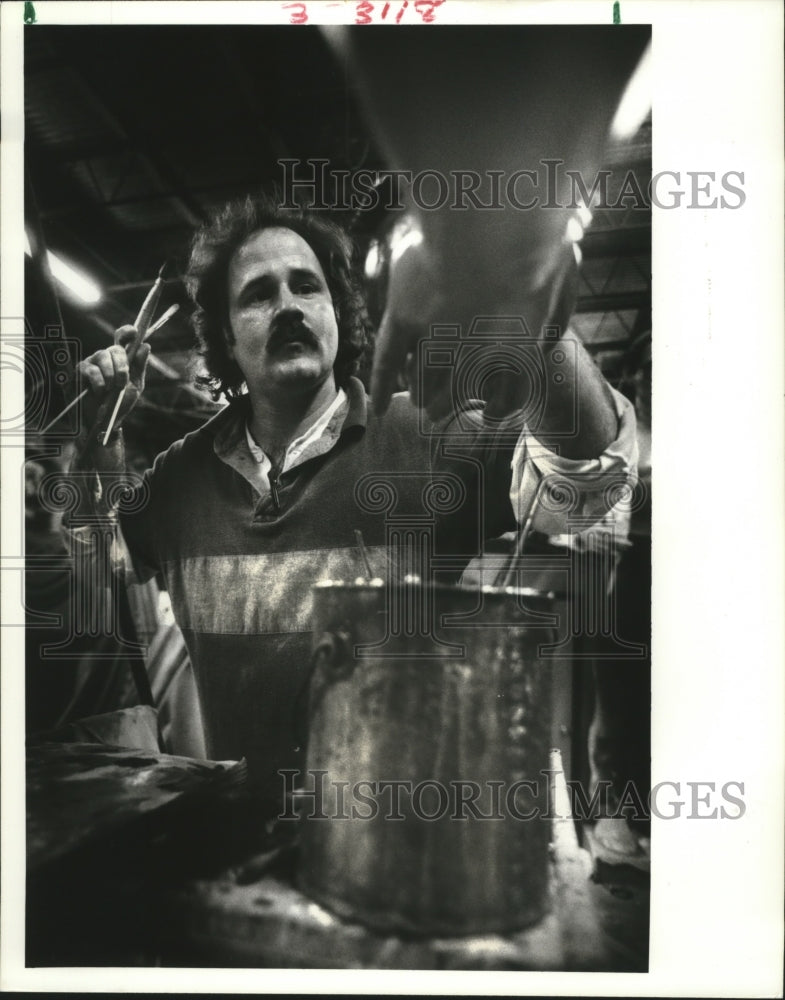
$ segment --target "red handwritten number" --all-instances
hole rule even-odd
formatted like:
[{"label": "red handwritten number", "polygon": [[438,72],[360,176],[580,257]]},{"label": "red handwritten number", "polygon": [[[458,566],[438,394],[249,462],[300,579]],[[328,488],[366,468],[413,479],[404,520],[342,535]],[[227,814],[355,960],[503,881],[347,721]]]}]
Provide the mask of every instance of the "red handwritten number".
[{"label": "red handwritten number", "polygon": [[368,24],[372,23],[371,14],[375,6],[368,0],[362,0],[357,5],[355,23],[358,24]]},{"label": "red handwritten number", "polygon": [[303,2],[294,2],[282,5],[284,10],[291,10],[290,21],[291,24],[306,24],[308,19],[306,4]]},{"label": "red handwritten number", "polygon": [[435,16],[435,11],[445,0],[415,0],[415,9],[422,19],[424,23],[433,23]]},{"label": "red handwritten number", "polygon": [[[433,23],[436,9],[443,4],[446,0],[415,0],[414,7],[424,23]],[[368,24],[372,23],[376,5],[369,0],[361,0],[356,4],[355,17],[355,24]],[[395,17],[395,23],[400,23],[411,0],[403,0]],[[380,20],[386,19],[391,7],[389,0],[381,7]],[[300,6],[304,8],[304,4],[293,4],[289,6]]]}]

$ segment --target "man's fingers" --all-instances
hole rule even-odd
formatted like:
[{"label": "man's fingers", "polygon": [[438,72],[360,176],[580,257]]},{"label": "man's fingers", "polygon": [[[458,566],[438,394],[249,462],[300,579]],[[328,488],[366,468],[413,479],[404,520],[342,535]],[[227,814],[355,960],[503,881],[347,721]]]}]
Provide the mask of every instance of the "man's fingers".
[{"label": "man's fingers", "polygon": [[396,224],[390,236],[391,262],[386,309],[378,331],[371,382],[371,395],[375,412],[380,415],[386,411],[392,394],[397,390],[399,377],[405,374],[407,354],[418,351],[418,339],[428,335],[429,324],[440,311],[436,263],[427,245],[420,222],[415,216],[409,215]]},{"label": "man's fingers", "polygon": [[90,360],[81,361],[77,366],[77,371],[80,383],[90,390],[93,395],[100,395],[106,390],[106,383],[103,373],[99,367]]},{"label": "man's fingers", "polygon": [[111,357],[114,368],[114,387],[124,388],[127,384],[129,380],[129,370],[128,359],[125,350],[118,345],[109,349],[109,353]]},{"label": "man's fingers", "polygon": [[[101,423],[114,407],[121,392],[123,397],[116,419],[117,424],[132,409],[144,387],[144,370],[150,351],[150,346],[142,343],[130,363],[124,343],[130,345],[136,339],[136,329],[130,325],[119,329],[115,334],[116,343],[110,347],[96,352],[78,365],[77,369],[81,383],[90,390],[93,403],[85,412],[83,419],[89,424]],[[126,392],[130,384],[134,388]]]},{"label": "man's fingers", "polygon": [[93,355],[89,360],[99,372],[103,381],[103,384],[108,390],[113,386],[115,374],[115,367],[114,362],[109,350],[103,350]]},{"label": "man's fingers", "polygon": [[137,329],[132,325],[128,324],[118,328],[115,332],[115,342],[127,349],[130,345],[137,337]]},{"label": "man's fingers", "polygon": [[139,347],[130,364],[130,376],[133,382],[140,387],[140,392],[144,381],[145,368],[151,352],[151,345],[143,342]]},{"label": "man's fingers", "polygon": [[128,381],[128,364],[125,350],[118,345],[96,352],[77,367],[83,379],[95,394],[100,395],[105,392],[124,387]]}]

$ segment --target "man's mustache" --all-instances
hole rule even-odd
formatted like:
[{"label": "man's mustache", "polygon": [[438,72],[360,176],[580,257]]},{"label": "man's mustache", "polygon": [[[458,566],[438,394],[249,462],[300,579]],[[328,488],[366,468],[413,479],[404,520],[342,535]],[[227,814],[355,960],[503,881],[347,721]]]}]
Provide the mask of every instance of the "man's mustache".
[{"label": "man's mustache", "polygon": [[284,316],[273,321],[270,337],[267,346],[267,351],[272,353],[291,342],[296,340],[317,348],[319,343],[316,337],[307,325],[299,318],[289,318]]}]

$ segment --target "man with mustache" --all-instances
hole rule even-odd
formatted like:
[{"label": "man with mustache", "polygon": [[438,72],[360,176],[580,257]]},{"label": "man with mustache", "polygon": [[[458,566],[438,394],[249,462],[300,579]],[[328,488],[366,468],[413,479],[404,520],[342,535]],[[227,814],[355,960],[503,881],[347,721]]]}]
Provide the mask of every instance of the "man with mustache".
[{"label": "man with mustache", "polygon": [[[366,320],[346,234],[317,214],[277,208],[269,199],[246,199],[228,206],[194,238],[187,283],[197,307],[194,319],[208,373],[203,381],[230,404],[202,427],[160,455],[132,496],[119,504],[119,524],[138,573],[161,572],[191,657],[199,690],[209,755],[216,759],[247,757],[251,780],[280,805],[280,770],[303,766],[303,695],[309,675],[311,586],[321,578],[351,580],[363,574],[354,532],[362,531],[374,573],[387,577],[386,513],[363,500],[361,486],[370,477],[389,485],[395,496],[395,514],[423,518],[423,487],[440,474],[462,485],[464,501],[434,519],[434,554],[458,557],[465,563],[482,551],[483,540],[513,530],[528,508],[538,479],[556,470],[579,484],[587,471],[600,474],[600,485],[580,500],[580,513],[598,519],[608,508],[601,488],[607,479],[628,474],[634,463],[634,417],[619,395],[613,395],[586,355],[576,355],[582,378],[568,366],[568,380],[577,381],[581,429],[567,458],[535,445],[518,410],[501,419],[485,420],[481,404],[459,404],[460,414],[444,412],[443,399],[431,424],[403,393],[374,408],[354,373],[366,344]],[[123,469],[122,421],[142,393],[148,349],[144,344],[130,365],[120,344],[92,355],[80,367],[81,378],[92,389],[93,407],[87,407],[80,467],[107,476]],[[83,446],[94,419],[105,424],[119,388],[126,390],[110,442]],[[449,456],[439,447],[458,417],[463,454]],[[539,528],[546,531],[565,530],[565,513],[541,510]],[[106,493],[84,498],[106,514]],[[549,413],[549,429],[555,429],[560,414]]]}]

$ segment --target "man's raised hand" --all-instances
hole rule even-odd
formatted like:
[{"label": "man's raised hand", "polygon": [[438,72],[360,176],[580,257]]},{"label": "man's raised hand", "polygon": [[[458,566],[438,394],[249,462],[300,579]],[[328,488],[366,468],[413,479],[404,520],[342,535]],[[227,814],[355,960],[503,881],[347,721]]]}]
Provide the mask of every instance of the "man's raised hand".
[{"label": "man's raised hand", "polygon": [[142,342],[134,352],[131,347],[137,341],[137,332],[134,326],[128,325],[118,329],[115,335],[116,343],[112,346],[95,352],[76,366],[80,384],[89,391],[82,411],[83,433],[89,433],[94,428],[99,428],[98,441],[103,442],[103,432],[120,393],[123,397],[113,425],[117,428],[136,404],[144,389],[146,367],[150,352],[150,345]]}]

